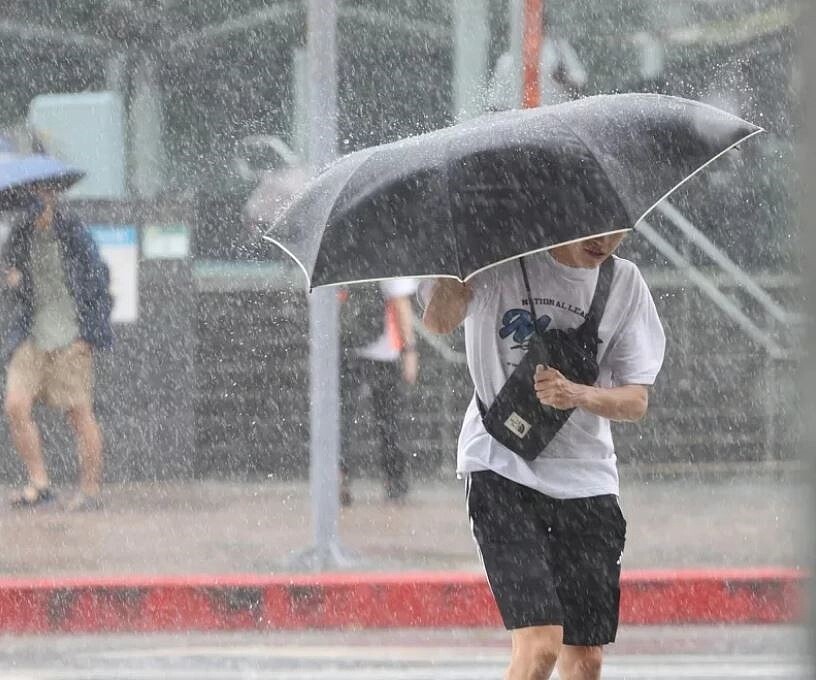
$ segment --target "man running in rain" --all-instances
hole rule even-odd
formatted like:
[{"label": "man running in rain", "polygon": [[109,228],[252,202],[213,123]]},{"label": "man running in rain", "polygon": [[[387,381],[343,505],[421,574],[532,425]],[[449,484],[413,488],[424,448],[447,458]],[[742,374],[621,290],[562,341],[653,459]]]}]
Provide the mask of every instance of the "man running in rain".
[{"label": "man running in rain", "polygon": [[[639,421],[648,407],[648,386],[653,385],[662,363],[666,339],[650,293],[635,264],[615,256],[606,304],[598,327],[599,380],[591,386],[570,382],[555,368],[539,365],[529,383],[541,404],[559,409],[576,409],[533,462],[521,457],[487,434],[475,395],[467,408],[458,443],[457,472],[467,477],[467,508],[486,574],[506,628],[511,631],[512,652],[506,680],[548,679],[557,664],[560,680],[593,680],[600,678],[603,646],[615,639],[618,624],[620,565],[627,526],[618,502],[619,484],[610,421]],[[449,333],[464,321],[467,361],[478,399],[489,406],[523,356],[534,329],[574,328],[582,324],[595,294],[601,264],[614,253],[624,235],[617,233],[563,246],[523,258],[529,286],[517,259],[483,271],[466,284],[448,278],[423,282],[418,294],[425,307],[423,322],[431,332]],[[534,299],[537,319],[534,327],[530,318],[529,298]]]}]

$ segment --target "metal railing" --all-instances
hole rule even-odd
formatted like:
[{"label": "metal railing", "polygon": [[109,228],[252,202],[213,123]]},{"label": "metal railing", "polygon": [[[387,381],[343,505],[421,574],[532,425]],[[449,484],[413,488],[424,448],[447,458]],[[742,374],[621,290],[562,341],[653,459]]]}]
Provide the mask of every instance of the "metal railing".
[{"label": "metal railing", "polygon": [[[771,332],[758,326],[729,296],[722,292],[720,285],[696,267],[645,220],[638,224],[637,231],[679,270],[750,338],[768,352],[769,356],[775,359],[786,359],[792,357],[793,351],[781,345]],[[655,209],[681,232],[688,242],[701,250],[747,294],[753,298],[769,316],[779,323],[787,325],[802,322],[802,316],[785,309],[764,290],[748,273],[744,271],[698,229],[674,206],[668,201],[663,201]]]},{"label": "metal railing", "polygon": [[737,284],[757,301],[770,316],[780,323],[789,324],[801,321],[801,316],[787,311],[778,303],[749,275],[737,265],[698,229],[674,206],[668,201],[663,201],[656,207],[656,211],[668,218],[686,237],[688,241],[697,247],[725,272],[730,275]]}]

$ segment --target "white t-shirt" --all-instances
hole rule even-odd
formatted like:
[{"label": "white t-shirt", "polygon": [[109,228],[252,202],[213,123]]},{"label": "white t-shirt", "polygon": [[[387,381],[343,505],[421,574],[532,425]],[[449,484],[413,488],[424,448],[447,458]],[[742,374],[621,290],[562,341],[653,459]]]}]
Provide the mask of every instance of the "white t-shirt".
[{"label": "white t-shirt", "polygon": [[383,331],[377,339],[366,345],[356,350],[357,356],[370,360],[391,362],[399,360],[402,343],[396,309],[391,301],[395,298],[414,295],[417,289],[417,281],[409,278],[383,280],[379,283],[384,302],[383,311]]},{"label": "white t-shirt", "polygon": [[[617,466],[609,420],[580,409],[576,410],[535,461],[527,461],[497,442],[484,429],[475,399],[471,399],[465,414],[458,442],[457,471],[463,473],[489,469],[507,478],[556,498],[576,498],[619,493]],[[526,289],[518,261],[514,260],[481,272],[471,280],[474,293],[464,322],[467,362],[477,394],[488,407],[525,352],[523,344],[533,331]],[[665,335],[648,288],[634,262],[615,257],[614,274],[605,310],[600,322],[598,358],[600,372],[597,385],[607,387],[635,384],[652,385],[662,365],[665,347]],[[524,257],[540,328],[574,328],[582,323],[593,298],[599,270],[570,267],[559,263],[547,252]],[[427,297],[429,284],[424,284],[419,296]]]}]

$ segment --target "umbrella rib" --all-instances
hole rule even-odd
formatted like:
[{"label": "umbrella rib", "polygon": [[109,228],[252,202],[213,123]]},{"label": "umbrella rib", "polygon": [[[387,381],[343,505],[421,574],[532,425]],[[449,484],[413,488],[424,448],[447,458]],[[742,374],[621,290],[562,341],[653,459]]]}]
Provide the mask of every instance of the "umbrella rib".
[{"label": "umbrella rib", "polygon": [[[632,217],[621,200],[617,192],[612,185],[606,173],[606,170],[585,140],[576,131],[570,124],[563,120],[563,118],[556,113],[556,117],[561,125],[568,129],[586,150],[588,154],[602,171],[603,177],[606,182],[608,188],[614,196],[623,213],[631,223]],[[630,223],[629,228],[634,226]]]},{"label": "umbrella rib", "polygon": [[[343,192],[362,168],[366,166],[378,153],[377,147],[369,147],[354,153],[359,153],[363,158],[343,181],[341,185],[335,193],[332,203],[332,207],[329,211],[326,221],[328,223],[330,222],[332,215],[335,211],[336,207],[335,201]],[[351,155],[339,158],[337,163],[350,159]]]},{"label": "umbrella rib", "polygon": [[261,235],[262,239],[275,245],[287,254],[300,268],[303,272],[307,280],[307,286],[309,291],[312,291],[311,278],[305,266],[293,252],[279,241],[271,237],[268,232]]}]

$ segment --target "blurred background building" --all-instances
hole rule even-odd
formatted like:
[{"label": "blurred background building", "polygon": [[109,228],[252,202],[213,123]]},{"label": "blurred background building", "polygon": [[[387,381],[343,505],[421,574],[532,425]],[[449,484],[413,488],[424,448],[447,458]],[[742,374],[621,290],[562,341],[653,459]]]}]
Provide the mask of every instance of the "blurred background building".
[{"label": "blurred background building", "polygon": [[[253,207],[257,201],[281,201],[305,179],[305,4],[293,0],[0,0],[0,130],[24,144],[34,129],[48,150],[89,169],[89,182],[70,197],[75,208],[100,229],[131,227],[137,231],[138,272],[128,285],[139,289],[137,318],[119,324],[116,355],[103,360],[98,406],[110,439],[109,475],[118,479],[209,475],[304,474],[308,463],[307,322],[302,276],[282,254],[254,248]],[[746,287],[688,242],[671,217],[658,212],[649,220],[670,249],[638,235],[628,239],[623,255],[635,259],[647,275],[670,338],[668,357],[646,425],[618,428],[619,456],[624,463],[777,462],[793,459],[796,412],[791,377],[795,372],[798,293],[793,169],[798,123],[795,49],[796,3],[779,0],[621,0],[615,2],[547,0],[541,90],[562,98],[617,91],[654,91],[705,100],[765,127],[769,133],[722,159],[674,198],[680,213],[770,296],[771,304],[746,295]],[[490,109],[518,105],[518,0],[344,0],[338,3],[338,149],[341,153],[435,129]],[[423,378],[404,421],[419,473],[449,474],[458,422],[470,391],[458,336],[450,342],[422,337]],[[50,455],[71,471],[60,424],[52,423]],[[363,430],[356,467],[364,467],[374,454]],[[0,476],[19,474],[11,457],[0,457]],[[691,284],[690,267],[704,273],[710,289]],[[742,317],[715,302],[719,294],[732,298]]]}]

